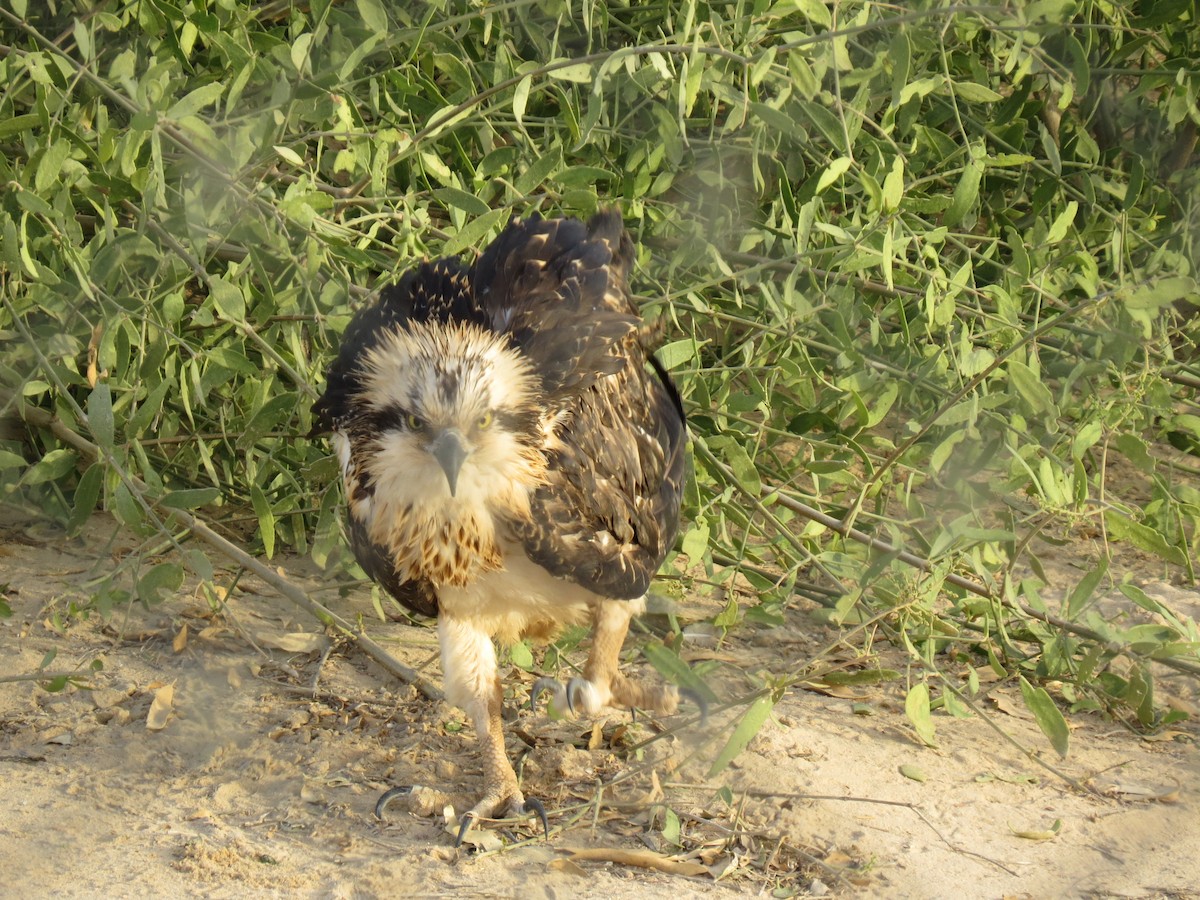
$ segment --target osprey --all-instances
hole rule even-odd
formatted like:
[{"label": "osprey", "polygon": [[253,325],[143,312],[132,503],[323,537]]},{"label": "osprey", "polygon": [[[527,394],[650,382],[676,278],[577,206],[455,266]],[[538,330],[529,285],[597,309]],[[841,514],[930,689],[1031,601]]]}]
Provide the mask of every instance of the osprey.
[{"label": "osprey", "polygon": [[[473,818],[536,812],[546,824],[541,802],[525,800],[505,751],[501,722],[502,691],[492,640],[549,639],[565,626],[590,621],[595,634],[582,679],[535,681],[532,699],[548,688],[558,704],[592,713],[609,704],[672,714],[680,697],[674,685],[641,685],[618,672],[618,657],[632,616],[644,611],[646,591],[677,535],[684,467],[685,422],[677,391],[645,345],[645,331],[627,286],[634,248],[616,211],[605,211],[585,225],[576,219],[515,219],[471,267],[451,258],[422,263],[351,321],[314,412],[314,434],[331,430],[344,484],[352,549],[363,570],[408,609],[437,619],[446,698],[471,715],[483,753],[484,795],[463,818],[458,844]],[[392,789],[379,800],[377,814],[389,798],[405,789]]]}]

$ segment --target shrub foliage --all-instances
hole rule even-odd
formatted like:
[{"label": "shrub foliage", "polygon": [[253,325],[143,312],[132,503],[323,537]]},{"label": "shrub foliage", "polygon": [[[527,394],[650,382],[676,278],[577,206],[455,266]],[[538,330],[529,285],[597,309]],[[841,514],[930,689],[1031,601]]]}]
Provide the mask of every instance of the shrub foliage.
[{"label": "shrub foliage", "polygon": [[[933,738],[929,709],[970,707],[983,669],[1016,679],[1055,747],[1067,749],[1059,705],[1105,709],[1146,728],[1166,719],[1153,694],[1151,660],[1199,672],[1197,625],[1108,566],[1113,551],[1134,549],[1147,576],[1193,579],[1200,503],[1193,452],[1200,443],[1195,342],[1200,31],[1195,3],[1118,4],[1065,0],[970,6],[786,0],[387,2],[238,3],[231,0],[124,0],[47,4],[10,0],[0,10],[0,341],[0,481],[10,501],[35,505],[73,532],[102,507],[147,542],[75,611],[159,598],[191,575],[210,584],[215,558],[171,512],[180,509],[263,557],[300,552],[335,570],[351,567],[338,526],[340,493],[326,444],[304,438],[330,349],[364,295],[425,256],[471,253],[517,214],[588,215],[606,203],[620,206],[640,247],[635,288],[668,335],[660,357],[677,378],[691,413],[695,464],[675,580],[714,597],[716,626],[777,622],[798,593],[822,600],[833,622],[870,622],[910,651],[908,712],[922,737]],[[1041,557],[1062,537],[1094,541],[1097,567],[1065,585]],[[165,537],[185,551],[161,563]]]}]

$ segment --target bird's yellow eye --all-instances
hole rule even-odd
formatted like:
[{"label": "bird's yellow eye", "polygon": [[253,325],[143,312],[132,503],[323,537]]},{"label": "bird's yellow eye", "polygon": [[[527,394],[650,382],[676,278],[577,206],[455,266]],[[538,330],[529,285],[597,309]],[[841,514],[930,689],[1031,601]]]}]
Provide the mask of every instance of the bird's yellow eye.
[{"label": "bird's yellow eye", "polygon": [[424,429],[425,425],[425,421],[415,414],[407,414],[405,418],[406,427],[411,431],[420,431]]},{"label": "bird's yellow eye", "polygon": [[480,429],[487,429],[493,423],[493,413],[489,411],[481,415],[477,422],[477,427]]}]

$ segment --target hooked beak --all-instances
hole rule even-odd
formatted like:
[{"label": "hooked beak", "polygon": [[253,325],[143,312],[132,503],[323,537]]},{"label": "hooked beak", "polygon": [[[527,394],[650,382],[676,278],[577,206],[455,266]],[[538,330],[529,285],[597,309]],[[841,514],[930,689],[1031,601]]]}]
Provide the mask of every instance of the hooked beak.
[{"label": "hooked beak", "polygon": [[455,429],[447,429],[439,434],[430,446],[430,452],[438,462],[446,476],[451,496],[455,495],[458,475],[462,465],[468,454],[463,442],[462,435]]}]

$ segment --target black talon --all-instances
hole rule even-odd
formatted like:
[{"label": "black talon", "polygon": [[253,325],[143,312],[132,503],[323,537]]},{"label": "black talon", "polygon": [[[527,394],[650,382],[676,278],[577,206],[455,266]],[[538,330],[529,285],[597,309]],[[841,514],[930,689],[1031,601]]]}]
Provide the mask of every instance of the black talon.
[{"label": "black talon", "polygon": [[401,786],[390,789],[380,796],[374,808],[374,814],[377,819],[383,819],[383,815],[387,805],[394,799],[399,796],[406,796],[412,793],[414,786]]},{"label": "black talon", "polygon": [[531,711],[536,711],[536,704],[537,700],[543,692],[548,691],[553,695],[562,688],[561,684],[554,679],[547,677],[539,677],[533,684],[530,691],[530,707]]},{"label": "black talon", "polygon": [[523,812],[528,813],[533,812],[537,814],[544,828],[544,840],[549,841],[549,828],[547,816],[544,806],[541,801],[535,798],[531,798],[526,800],[522,808]]},{"label": "black talon", "polygon": [[696,691],[687,687],[681,687],[678,689],[680,698],[686,698],[690,700],[698,707],[700,715],[700,726],[707,725],[708,713],[708,704],[704,697]]},{"label": "black talon", "polygon": [[456,849],[461,847],[465,836],[476,815],[472,812],[468,812],[464,814],[456,839],[453,845]]}]

